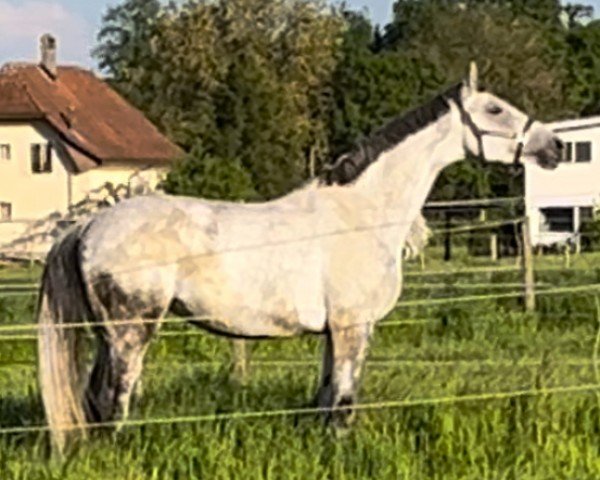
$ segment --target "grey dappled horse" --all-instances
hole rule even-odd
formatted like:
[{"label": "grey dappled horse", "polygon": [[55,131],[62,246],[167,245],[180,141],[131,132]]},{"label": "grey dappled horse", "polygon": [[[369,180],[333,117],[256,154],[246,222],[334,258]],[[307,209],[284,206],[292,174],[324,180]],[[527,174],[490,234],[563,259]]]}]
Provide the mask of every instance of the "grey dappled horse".
[{"label": "grey dappled horse", "polygon": [[[551,131],[501,99],[477,89],[476,70],[472,69],[469,80],[450,88],[425,105],[393,120],[329,167],[323,177],[279,199],[263,203],[241,204],[162,195],[140,197],[122,202],[74,228],[49,252],[42,283],[39,308],[39,361],[42,395],[54,443],[62,448],[68,432],[80,432],[87,422],[123,420],[127,415],[131,393],[141,372],[144,353],[161,324],[139,321],[161,319],[168,312],[194,318],[194,324],[219,334],[253,338],[284,337],[314,332],[325,336],[325,350],[318,402],[325,409],[353,404],[369,339],[375,323],[393,309],[401,292],[402,246],[440,170],[469,154],[506,163],[531,161],[546,169],[556,167],[562,146]],[[93,369],[88,373],[85,369],[82,328],[55,328],[84,320],[94,325],[98,343]],[[335,423],[344,426],[352,412],[347,408],[330,412]],[[133,320],[138,322],[118,324],[117,320]]]}]

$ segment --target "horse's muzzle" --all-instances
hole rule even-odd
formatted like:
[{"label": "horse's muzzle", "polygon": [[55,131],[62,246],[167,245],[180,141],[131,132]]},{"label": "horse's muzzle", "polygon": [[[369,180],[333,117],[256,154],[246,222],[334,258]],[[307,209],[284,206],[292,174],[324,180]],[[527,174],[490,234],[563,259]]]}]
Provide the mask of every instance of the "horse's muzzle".
[{"label": "horse's muzzle", "polygon": [[551,170],[557,167],[561,159],[562,155],[562,151],[557,153],[556,151],[552,150],[542,150],[536,154],[537,164],[542,168]]},{"label": "horse's muzzle", "polygon": [[[562,159],[563,157],[564,143],[557,137],[553,136],[541,145],[539,141],[532,141],[533,145],[529,146],[524,153],[525,156],[533,158],[538,166],[545,169],[551,170],[556,168]],[[533,146],[537,146],[537,148],[530,148]]]}]

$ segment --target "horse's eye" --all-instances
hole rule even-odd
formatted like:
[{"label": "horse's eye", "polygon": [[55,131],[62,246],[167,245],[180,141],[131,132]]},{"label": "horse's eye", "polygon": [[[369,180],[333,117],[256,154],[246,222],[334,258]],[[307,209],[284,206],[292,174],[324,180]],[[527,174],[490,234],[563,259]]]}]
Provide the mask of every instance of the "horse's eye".
[{"label": "horse's eye", "polygon": [[490,104],[486,107],[486,111],[490,114],[494,115],[498,115],[502,113],[503,111],[502,107],[499,106],[495,104]]}]

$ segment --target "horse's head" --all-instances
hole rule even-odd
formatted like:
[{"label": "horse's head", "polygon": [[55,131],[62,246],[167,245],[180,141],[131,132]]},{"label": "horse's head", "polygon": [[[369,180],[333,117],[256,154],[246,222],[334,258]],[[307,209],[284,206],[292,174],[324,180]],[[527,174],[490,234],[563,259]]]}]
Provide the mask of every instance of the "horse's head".
[{"label": "horse's head", "polygon": [[465,149],[470,153],[486,160],[497,161],[504,163],[519,163],[523,161],[533,161],[543,168],[552,169],[556,167],[562,155],[563,144],[550,130],[541,123],[534,120],[507,102],[487,92],[477,90],[477,67],[472,63],[469,78],[464,84],[461,93],[461,100],[458,105],[464,129],[464,141]]}]

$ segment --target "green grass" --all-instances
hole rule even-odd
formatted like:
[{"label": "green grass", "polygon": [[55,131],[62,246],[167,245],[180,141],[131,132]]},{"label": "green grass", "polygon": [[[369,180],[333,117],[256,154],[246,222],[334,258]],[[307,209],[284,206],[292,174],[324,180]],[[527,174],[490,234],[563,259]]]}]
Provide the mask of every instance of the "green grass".
[{"label": "green grass", "polygon": [[[246,479],[593,479],[600,479],[600,399],[592,393],[540,396],[359,412],[355,428],[339,439],[314,415],[306,415],[127,428],[119,434],[95,430],[90,441],[75,448],[65,461],[50,458],[45,434],[21,434],[0,437],[0,479],[169,479],[173,478]],[[519,300],[488,300],[478,303],[401,308],[390,315],[391,321],[422,317],[430,323],[379,328],[375,334],[360,394],[360,402],[428,398],[597,382],[592,362],[598,326],[595,301],[589,293],[566,296],[538,298],[538,315],[523,315]],[[257,361],[252,367],[247,387],[238,387],[229,380],[230,344],[224,339],[202,334],[191,337],[167,337],[153,343],[147,358],[144,379],[144,396],[133,406],[132,418],[143,418],[306,407],[315,391],[321,348],[319,337],[252,343],[252,357],[257,360],[289,359],[314,361],[304,366],[277,367]],[[36,380],[34,341],[0,342],[0,427],[43,424],[43,417]],[[435,298],[494,293],[493,288],[461,289],[460,284],[519,282],[519,272],[498,272],[464,276],[444,276],[407,279],[407,285],[445,283],[445,288],[408,289],[402,298]],[[539,272],[536,280],[556,287],[600,282],[600,255],[585,255],[571,260],[576,269]],[[32,322],[33,298],[0,298],[0,324]],[[34,277],[37,272],[10,270],[0,281]],[[451,267],[489,264],[485,259],[461,257]],[[561,257],[538,258],[539,267],[562,267]],[[432,254],[427,269],[449,268]],[[450,361],[436,366],[410,361]],[[501,265],[514,265],[514,258],[500,261]],[[420,270],[416,264],[408,266],[412,272]]]}]

